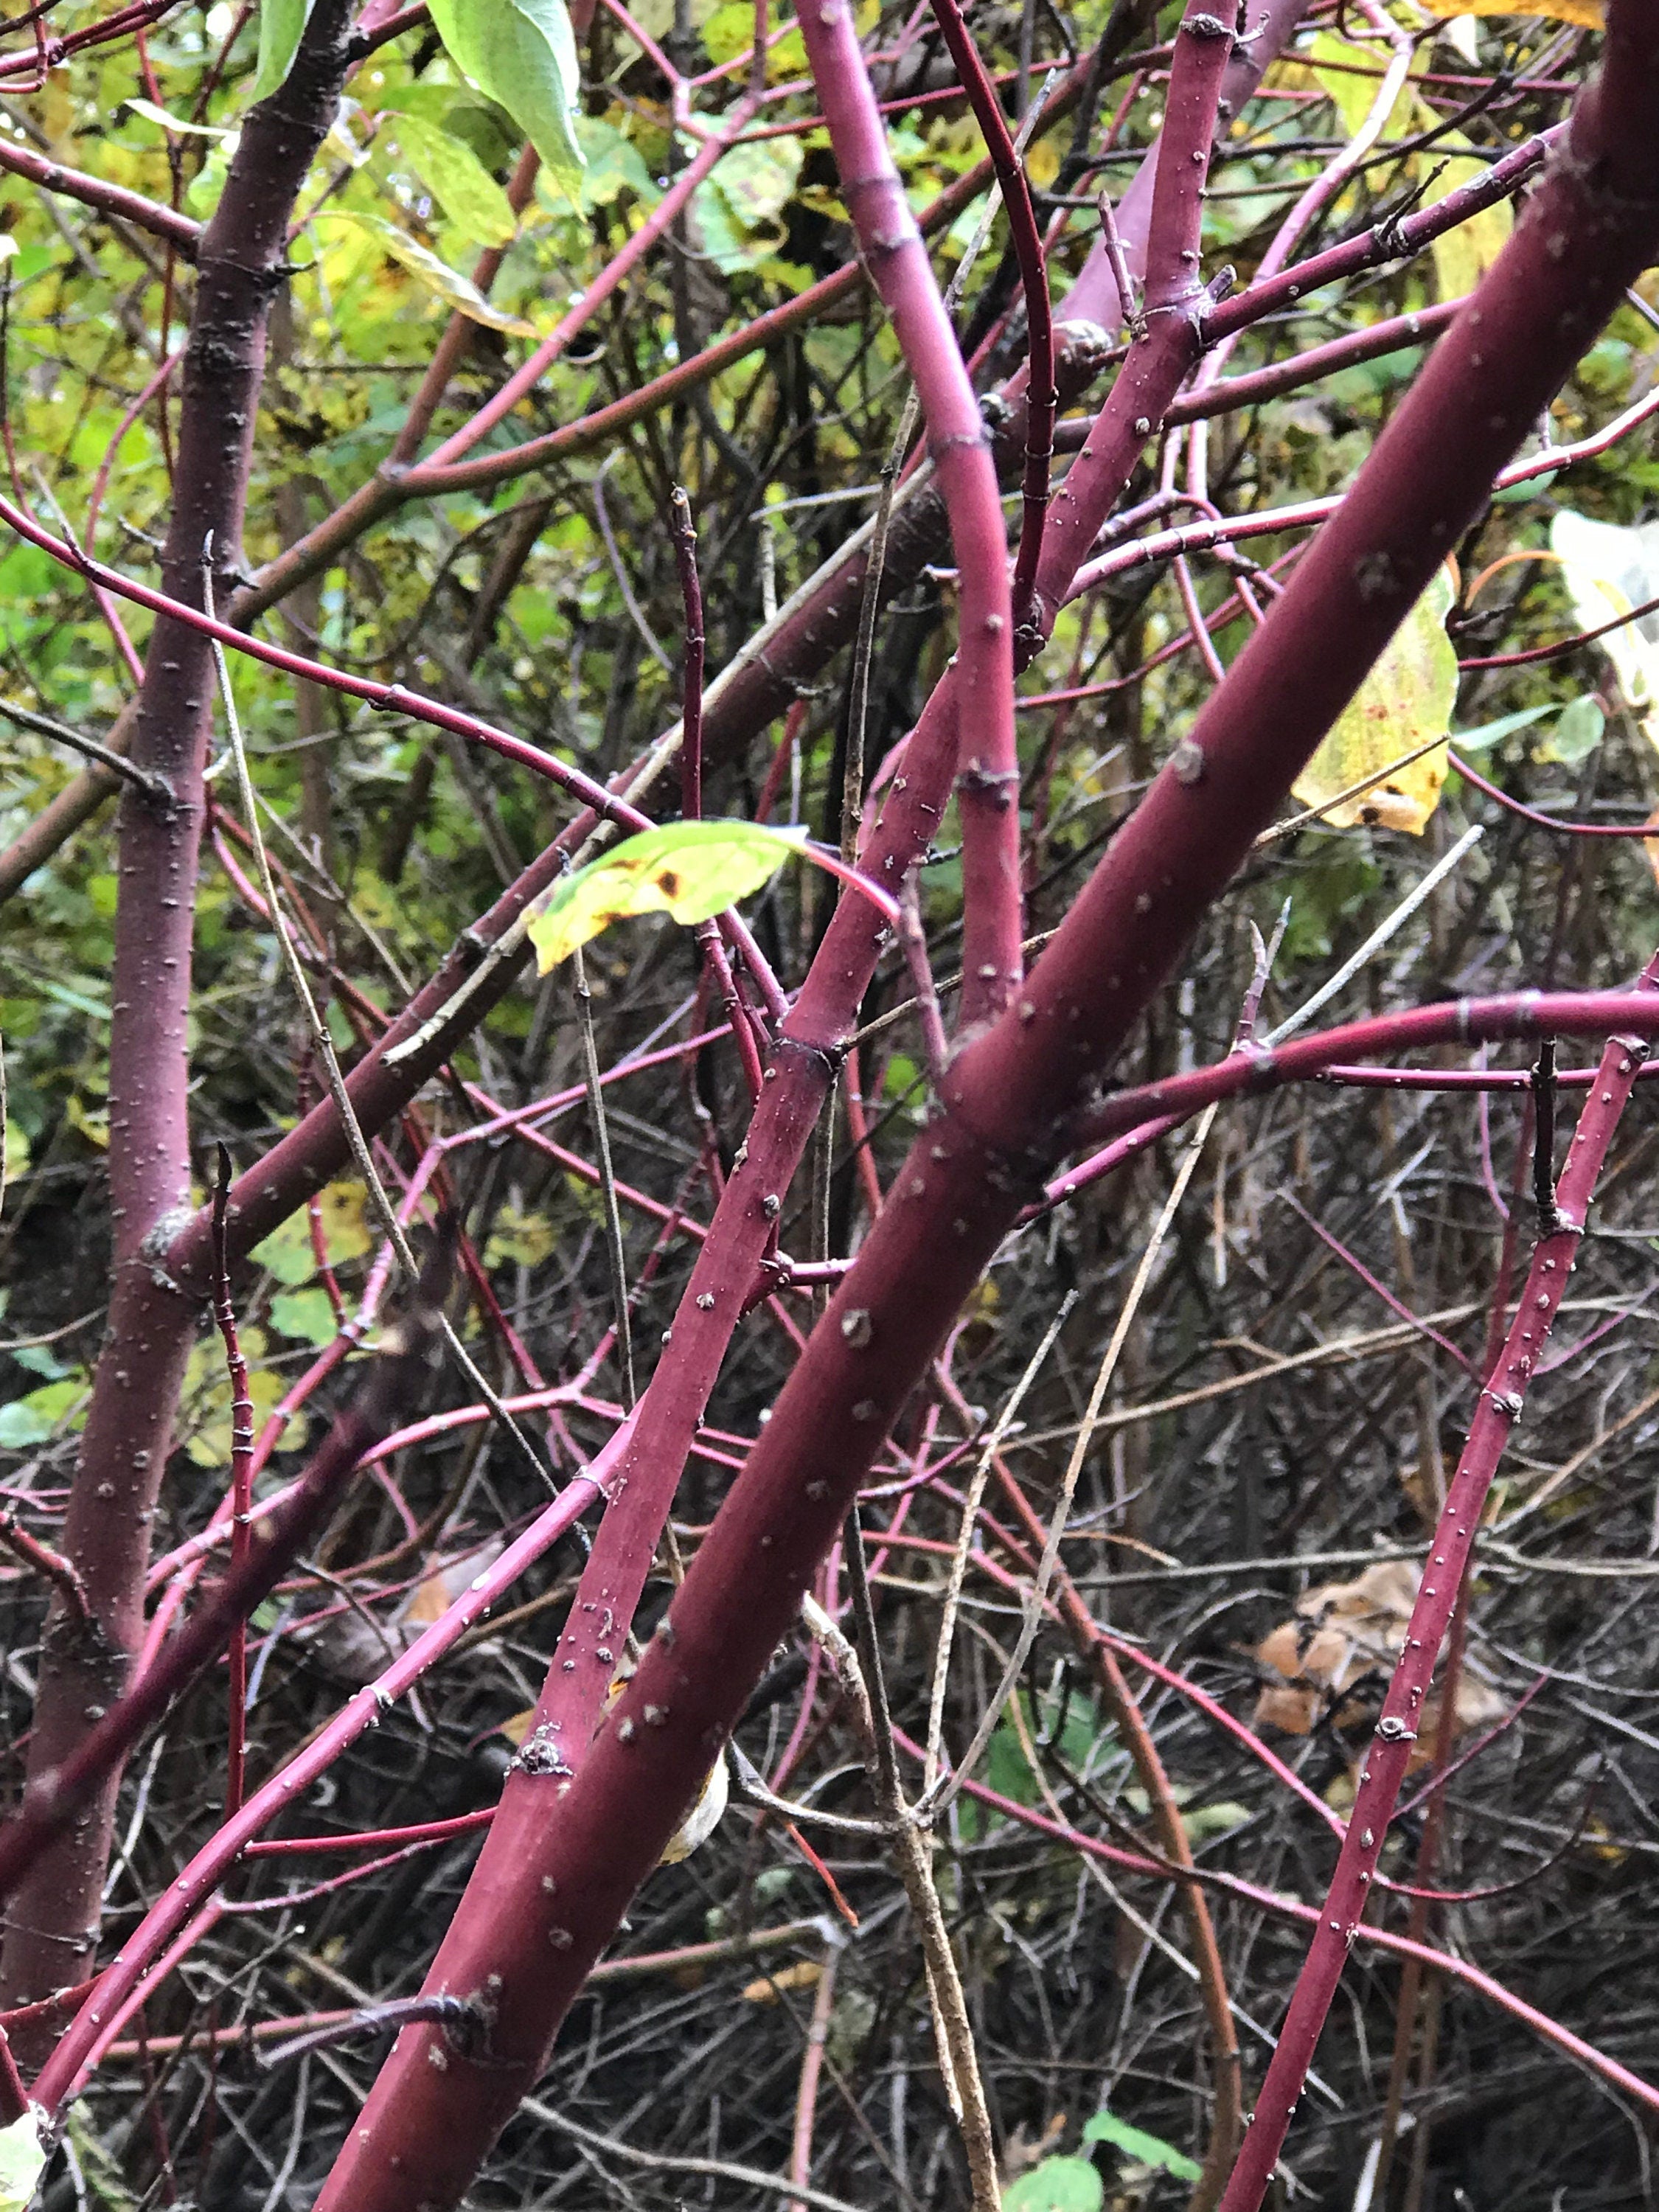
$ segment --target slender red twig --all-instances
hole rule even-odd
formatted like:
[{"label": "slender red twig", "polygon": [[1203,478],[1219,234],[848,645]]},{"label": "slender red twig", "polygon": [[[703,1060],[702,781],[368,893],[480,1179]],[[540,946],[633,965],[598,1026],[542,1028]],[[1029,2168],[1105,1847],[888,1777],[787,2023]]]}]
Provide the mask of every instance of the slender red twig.
[{"label": "slender red twig", "polygon": [[682,813],[688,821],[702,817],[702,692],[706,641],[701,586],[696,562],[697,536],[689,496],[683,487],[677,485],[672,489],[671,527],[684,608],[683,646],[684,649],[682,730],[680,753]]},{"label": "slender red twig", "polygon": [[1558,834],[1589,839],[1652,840],[1656,835],[1652,820],[1633,824],[1595,824],[1552,816],[1511,796],[1473,769],[1465,757],[1449,748],[1447,757],[1449,763],[1462,777],[1509,812],[1534,825]]},{"label": "slender red twig", "polygon": [[[217,1147],[217,1176],[213,1198],[213,1227],[215,1259],[214,1313],[223,1344],[230,1385],[232,1537],[230,1559],[233,1577],[245,1571],[251,1545],[252,1467],[254,1445],[253,1408],[249,1389],[247,1362],[241,1350],[232,1296],[226,1248],[226,1210],[232,1179],[229,1150],[221,1142]],[[245,1792],[247,1673],[246,1617],[233,1624],[227,1650],[228,1709],[226,1811],[233,1814],[241,1804]]]},{"label": "slender red twig", "polygon": [[88,1618],[86,1593],[81,1576],[71,1562],[24,1529],[10,1510],[0,1510],[0,1546],[40,1573],[58,1593],[69,1614],[82,1623]]},{"label": "slender red twig", "polygon": [[328,1722],[313,1740],[252,1796],[234,1819],[225,1821],[165,1890],[94,1987],[95,1996],[80,2008],[34,2086],[34,2094],[49,2112],[75,2090],[146,1993],[146,1983],[164,1948],[216,1890],[244,1848],[379,1720],[384,1710],[409,1690],[583,1514],[602,1498],[604,1483],[627,1437],[626,1424],[586,1474],[577,1477],[422,1635]]},{"label": "slender red twig", "polygon": [[1117,1093],[1109,1103],[1074,1124],[1077,1135],[1112,1136],[1126,1129],[1139,1135],[1144,1126],[1168,1115],[1182,1121],[1214,1100],[1252,1095],[1320,1075],[1358,1054],[1407,1052],[1436,1044],[1539,1039],[1547,1036],[1605,1036],[1626,1030],[1646,1039],[1659,1035],[1659,1016],[1645,992],[1525,993],[1431,1004],[1295,1038],[1269,1050],[1246,1051],[1201,1069]]}]

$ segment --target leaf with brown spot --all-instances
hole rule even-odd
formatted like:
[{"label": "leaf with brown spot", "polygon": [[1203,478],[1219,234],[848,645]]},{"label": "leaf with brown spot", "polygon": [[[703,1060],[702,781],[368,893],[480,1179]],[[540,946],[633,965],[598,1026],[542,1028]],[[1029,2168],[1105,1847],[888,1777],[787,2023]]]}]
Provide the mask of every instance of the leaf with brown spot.
[{"label": "leaf with brown spot", "polygon": [[805,829],[780,830],[741,821],[681,821],[628,837],[601,858],[556,885],[528,927],[544,974],[615,921],[645,913],[665,911],[683,926],[702,922],[764,885],[787,859],[805,849]]}]

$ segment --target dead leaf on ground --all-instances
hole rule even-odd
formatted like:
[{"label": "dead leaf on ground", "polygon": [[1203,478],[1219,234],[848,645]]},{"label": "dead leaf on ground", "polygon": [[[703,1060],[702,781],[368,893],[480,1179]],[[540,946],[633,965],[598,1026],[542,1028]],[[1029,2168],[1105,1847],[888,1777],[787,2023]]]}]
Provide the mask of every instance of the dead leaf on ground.
[{"label": "dead leaf on ground", "polygon": [[782,1993],[815,1989],[822,1978],[824,1969],[822,1961],[800,1961],[759,1978],[744,1986],[741,1993],[742,1998],[751,2004],[773,2005],[780,2002]]},{"label": "dead leaf on ground", "polygon": [[[1251,1725],[1305,1736],[1328,1715],[1339,1732],[1371,1724],[1382,1686],[1404,1645],[1421,1571],[1409,1561],[1380,1561],[1351,1581],[1316,1586],[1297,1601],[1295,1617],[1277,1626],[1253,1650],[1263,1679]],[[1505,1710],[1504,1700],[1465,1668],[1460,1673],[1455,1717],[1459,1735],[1492,1723]],[[1421,1714],[1411,1763],[1413,1769],[1431,1762],[1439,1727],[1439,1700],[1431,1691]],[[1372,1695],[1353,1694],[1362,1684]]]}]

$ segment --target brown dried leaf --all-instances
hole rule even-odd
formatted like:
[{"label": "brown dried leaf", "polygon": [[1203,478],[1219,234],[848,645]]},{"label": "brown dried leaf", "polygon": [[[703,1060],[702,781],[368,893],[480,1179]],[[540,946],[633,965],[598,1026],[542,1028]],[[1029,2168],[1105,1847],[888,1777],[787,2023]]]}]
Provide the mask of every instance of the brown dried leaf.
[{"label": "brown dried leaf", "polygon": [[756,2004],[772,2005],[778,2003],[783,1992],[814,1989],[823,1977],[823,1966],[821,1961],[806,1960],[798,1962],[753,1980],[742,1990],[741,1996],[744,2001]]}]

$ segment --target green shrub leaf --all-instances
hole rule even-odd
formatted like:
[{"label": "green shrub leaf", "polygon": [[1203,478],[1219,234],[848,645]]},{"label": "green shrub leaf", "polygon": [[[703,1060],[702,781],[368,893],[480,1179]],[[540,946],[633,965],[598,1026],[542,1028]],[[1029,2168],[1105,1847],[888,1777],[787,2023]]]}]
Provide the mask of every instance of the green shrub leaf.
[{"label": "green shrub leaf", "polygon": [[257,69],[251,97],[256,104],[278,89],[289,75],[310,12],[312,0],[261,0]]},{"label": "green shrub leaf", "polygon": [[575,204],[584,162],[575,129],[579,70],[575,45],[563,0],[431,0],[431,18],[452,60],[475,87],[507,110],[532,143],[552,175]]},{"label": "green shrub leaf", "polygon": [[1104,2108],[1088,2120],[1082,2131],[1085,2142],[1106,2142],[1138,2163],[1168,2172],[1176,2179],[1190,2182],[1199,2180],[1202,2169],[1195,2161],[1162,2139],[1121,2120]]}]

